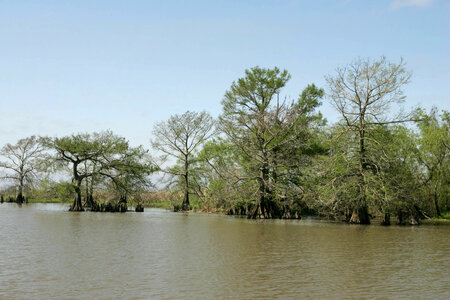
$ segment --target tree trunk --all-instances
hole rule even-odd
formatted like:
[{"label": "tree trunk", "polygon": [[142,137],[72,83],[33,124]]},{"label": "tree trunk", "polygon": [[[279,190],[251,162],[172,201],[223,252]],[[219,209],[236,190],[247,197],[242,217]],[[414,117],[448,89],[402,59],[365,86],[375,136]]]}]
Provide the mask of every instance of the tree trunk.
[{"label": "tree trunk", "polygon": [[[271,208],[269,202],[268,196],[270,192],[269,188],[267,184],[269,180],[269,173],[268,164],[264,163],[261,169],[261,173],[260,190],[260,200],[261,216],[265,218],[271,218]],[[264,157],[267,162],[267,160],[266,155],[264,152]]]},{"label": "tree trunk", "polygon": [[125,194],[120,197],[120,200],[118,204],[117,211],[120,212],[126,212],[128,210],[127,201],[127,195]]},{"label": "tree trunk", "polygon": [[184,211],[188,211],[190,210],[190,206],[189,193],[188,189],[186,188],[187,184],[187,175],[185,178],[185,184],[186,182],[185,188],[184,197],[182,205],[182,210]]},{"label": "tree trunk", "polygon": [[259,183],[259,197],[256,204],[254,209],[248,211],[247,217],[250,219],[263,218],[268,218],[266,219],[275,218],[283,218],[283,212],[278,203],[272,199],[272,192],[268,184],[269,180],[269,169],[267,165],[268,164],[264,164],[261,169],[260,177],[258,181]]},{"label": "tree trunk", "polygon": [[261,210],[260,199],[259,199],[255,206],[254,205],[253,209],[249,209],[247,213],[247,218],[250,219],[256,219],[261,217]]},{"label": "tree trunk", "polygon": [[357,224],[366,225],[370,225],[371,221],[370,222],[370,217],[367,206],[362,206],[354,210],[349,221],[350,224]]},{"label": "tree trunk", "polygon": [[262,174],[263,179],[261,181],[260,186],[260,190],[259,209],[258,214],[256,217],[258,218],[265,217],[267,209],[266,196],[266,190],[265,181],[264,176],[265,178],[264,170],[262,171],[263,175]]},{"label": "tree trunk", "polygon": [[419,225],[419,223],[416,217],[415,216],[411,216],[410,219],[409,225]]},{"label": "tree trunk", "polygon": [[360,224],[367,225],[371,224],[369,212],[367,205],[364,205],[358,209],[358,215],[360,220]]},{"label": "tree trunk", "polygon": [[86,197],[86,206],[91,208],[91,211],[96,206],[94,202],[92,194],[88,193]]},{"label": "tree trunk", "polygon": [[390,221],[390,213],[385,213],[384,216],[384,218],[382,222],[381,221],[381,225],[385,226],[389,226],[391,224]]},{"label": "tree trunk", "polygon": [[359,142],[359,194],[359,198],[357,202],[357,206],[356,211],[354,211],[350,219],[350,223],[369,225],[370,223],[370,217],[368,211],[368,207],[366,201],[366,184],[364,176],[364,173],[366,166],[365,131],[364,126],[364,112],[360,116]]},{"label": "tree trunk", "polygon": [[24,202],[24,198],[22,192],[19,192],[17,197],[16,200],[17,203],[22,204]]},{"label": "tree trunk", "polygon": [[20,176],[19,180],[20,180],[19,184],[18,193],[16,200],[17,203],[22,203],[24,202],[23,191],[23,185],[24,185],[23,181],[24,181],[22,176]]},{"label": "tree trunk", "polygon": [[181,207],[183,211],[188,211],[190,210],[189,191],[189,181],[188,177],[189,175],[188,170],[189,166],[188,157],[189,156],[185,155],[185,173],[184,177],[185,181],[184,192],[184,199]]},{"label": "tree trunk", "polygon": [[77,180],[77,182],[75,186],[75,191],[76,195],[73,203],[69,210],[70,211],[84,211],[82,204],[81,189],[81,180]]},{"label": "tree trunk", "polygon": [[360,222],[357,211],[353,211],[352,215],[351,216],[348,221],[348,223],[353,224],[360,224]]},{"label": "tree trunk", "polygon": [[90,202],[89,196],[88,185],[88,181],[89,181],[87,177],[85,180],[85,198],[86,196],[85,202],[85,206],[88,207],[92,208],[92,206]]},{"label": "tree trunk", "polygon": [[140,203],[138,204],[137,205],[135,209],[135,212],[144,212],[144,206]]},{"label": "tree trunk", "polygon": [[404,213],[400,208],[397,212],[397,224],[400,225],[405,225],[404,214]]},{"label": "tree trunk", "polygon": [[259,198],[253,210],[249,211],[248,214],[248,218],[255,219],[263,217],[266,217],[267,211],[268,213],[268,208],[266,195],[267,189],[266,184],[268,177],[268,171],[267,169],[264,165],[261,169],[261,176],[258,181],[259,183]]},{"label": "tree trunk", "polygon": [[436,183],[435,187],[434,196],[434,203],[436,211],[437,216],[440,217],[441,215],[441,211],[439,206],[438,191],[438,187]]},{"label": "tree trunk", "polygon": [[[86,177],[87,186],[86,190],[87,196],[87,202],[89,206],[90,204],[91,210],[98,211],[100,207],[99,208],[99,204],[93,199],[93,194],[94,190],[93,185],[94,187],[94,176],[93,174],[90,178],[90,184]],[[95,166],[94,169],[95,171]]]}]

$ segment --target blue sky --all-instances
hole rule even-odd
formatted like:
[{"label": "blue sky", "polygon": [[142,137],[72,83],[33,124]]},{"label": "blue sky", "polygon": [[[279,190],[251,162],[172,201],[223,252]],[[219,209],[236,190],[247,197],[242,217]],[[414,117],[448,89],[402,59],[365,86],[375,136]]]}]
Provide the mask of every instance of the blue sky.
[{"label": "blue sky", "polygon": [[[324,75],[333,74],[336,67],[347,64],[357,57],[377,58],[384,55],[390,60],[398,62],[402,56],[413,73],[412,81],[405,89],[407,97],[406,107],[435,105],[443,109],[450,109],[450,0],[346,0],[288,1],[279,0],[167,1],[40,1],[0,0],[0,146],[33,134],[38,135],[60,136],[78,132],[89,132],[109,129],[129,139],[133,145],[142,144],[148,148],[153,125],[175,113],[206,110],[216,116],[220,114],[222,97],[233,81],[242,76],[245,69],[255,66],[286,68],[293,76],[283,93],[295,98],[307,84],[314,83],[326,89]],[[336,121],[337,115],[325,99],[321,110],[330,121]]]}]

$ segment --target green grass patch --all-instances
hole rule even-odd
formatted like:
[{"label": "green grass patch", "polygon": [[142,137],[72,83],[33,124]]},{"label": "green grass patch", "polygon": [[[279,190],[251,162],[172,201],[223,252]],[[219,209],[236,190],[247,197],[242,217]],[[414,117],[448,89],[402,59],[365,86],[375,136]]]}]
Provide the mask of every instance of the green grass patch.
[{"label": "green grass patch", "polygon": [[450,220],[450,211],[448,211],[443,213],[442,212],[442,216],[441,219],[445,219]]},{"label": "green grass patch", "polygon": [[440,218],[435,217],[435,218],[428,219],[424,220],[421,220],[420,223],[426,225],[445,225],[450,226],[450,219]]},{"label": "green grass patch", "polygon": [[434,217],[430,219],[426,220],[423,220],[427,222],[421,222],[423,223],[439,225],[450,225],[450,211],[449,211],[442,213],[443,214],[439,217]]},{"label": "green grass patch", "polygon": [[152,203],[147,203],[146,206],[152,208],[157,208],[168,209],[172,209],[173,207],[171,203],[169,202],[150,202]]},{"label": "green grass patch", "polygon": [[35,198],[36,199],[33,198],[29,199],[28,198],[28,203],[65,203],[59,199],[55,198],[51,199]]}]

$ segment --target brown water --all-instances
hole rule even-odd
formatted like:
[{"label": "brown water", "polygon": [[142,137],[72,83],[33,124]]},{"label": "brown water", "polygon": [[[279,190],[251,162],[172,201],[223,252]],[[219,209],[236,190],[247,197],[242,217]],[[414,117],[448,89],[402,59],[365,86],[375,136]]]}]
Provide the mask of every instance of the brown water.
[{"label": "brown water", "polygon": [[194,214],[186,215],[157,210],[148,210],[144,213],[111,214],[107,213],[69,213],[65,205],[37,204],[19,207],[15,204],[0,204],[0,299],[149,299],[170,299],[183,298],[194,299],[233,298],[241,299],[256,298],[334,298],[405,298],[450,299],[450,226],[434,227],[430,226],[410,227],[353,226],[308,220],[292,221],[253,221],[225,216]]}]

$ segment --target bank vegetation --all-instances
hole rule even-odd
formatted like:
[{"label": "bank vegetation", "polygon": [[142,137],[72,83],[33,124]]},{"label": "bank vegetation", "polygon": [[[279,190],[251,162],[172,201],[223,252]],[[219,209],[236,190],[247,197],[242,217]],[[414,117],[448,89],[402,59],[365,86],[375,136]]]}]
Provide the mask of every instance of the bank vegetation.
[{"label": "bank vegetation", "polygon": [[[357,59],[326,77],[327,86],[322,88],[310,83],[297,96],[285,95],[282,91],[292,76],[285,69],[256,67],[246,70],[243,76],[234,81],[224,95],[221,114],[216,120],[207,112],[186,112],[154,125],[150,151],[141,146],[132,148],[126,139],[109,131],[94,133],[75,134],[59,138],[32,136],[4,146],[0,152],[0,165],[2,185],[2,201],[25,202],[71,201],[71,211],[98,211],[125,212],[131,205],[139,212],[146,206],[168,208],[183,211],[196,210],[220,212],[252,218],[300,218],[305,215],[314,215],[359,224],[369,224],[376,220],[383,224],[416,224],[422,220],[449,218],[450,207],[450,130],[450,116],[448,111],[433,108],[429,111],[420,108],[406,109],[402,106],[405,96],[403,90],[412,77],[404,62],[393,63],[383,57],[379,59]],[[340,115],[340,120],[330,125],[319,110],[323,101],[329,101]]]}]

